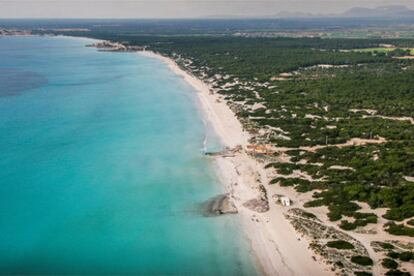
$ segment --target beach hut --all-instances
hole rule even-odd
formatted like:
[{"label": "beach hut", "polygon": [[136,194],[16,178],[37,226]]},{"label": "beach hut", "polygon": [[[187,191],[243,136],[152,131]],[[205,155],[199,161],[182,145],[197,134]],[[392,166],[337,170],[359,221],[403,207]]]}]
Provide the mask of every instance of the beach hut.
[{"label": "beach hut", "polygon": [[292,204],[292,202],[289,197],[287,197],[283,195],[280,195],[276,194],[274,195],[273,196],[274,200],[275,198],[275,203],[278,204],[282,205],[283,206],[291,206]]},{"label": "beach hut", "polygon": [[290,198],[286,197],[287,196],[282,196],[280,199],[280,203],[284,206],[289,206],[291,205],[291,201]]}]

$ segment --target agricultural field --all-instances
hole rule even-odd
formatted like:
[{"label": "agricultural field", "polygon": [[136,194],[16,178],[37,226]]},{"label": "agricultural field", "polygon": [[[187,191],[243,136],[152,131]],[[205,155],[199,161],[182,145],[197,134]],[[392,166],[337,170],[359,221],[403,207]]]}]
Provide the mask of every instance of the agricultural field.
[{"label": "agricultural field", "polygon": [[414,48],[399,48],[392,46],[390,47],[381,47],[371,48],[357,49],[352,50],[356,52],[361,52],[378,53],[382,53],[386,54],[391,53],[397,50],[398,49],[404,51],[406,51],[407,54],[414,56]]}]

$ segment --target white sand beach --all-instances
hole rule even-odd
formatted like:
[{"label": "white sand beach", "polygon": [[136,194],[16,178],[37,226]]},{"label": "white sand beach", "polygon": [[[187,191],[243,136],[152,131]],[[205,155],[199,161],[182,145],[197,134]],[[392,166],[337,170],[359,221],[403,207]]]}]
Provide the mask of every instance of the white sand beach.
[{"label": "white sand beach", "polygon": [[[260,195],[259,184],[267,185],[268,179],[263,165],[243,151],[232,157],[216,157],[216,162],[218,174],[238,209],[244,232],[250,242],[258,263],[266,275],[329,275],[334,273],[322,261],[317,259],[309,248],[308,242],[300,237],[284,216],[285,208],[270,202],[270,210],[264,213],[255,212],[242,205],[247,201],[256,198]],[[139,52],[146,56],[160,59],[167,63],[170,69],[178,75],[183,77],[197,92],[202,110],[225,146],[232,147],[239,145],[244,147],[248,144],[249,134],[243,130],[242,126],[235,115],[223,100],[219,100],[219,96],[212,93],[208,85],[199,79],[184,71],[171,59],[149,51]]]}]

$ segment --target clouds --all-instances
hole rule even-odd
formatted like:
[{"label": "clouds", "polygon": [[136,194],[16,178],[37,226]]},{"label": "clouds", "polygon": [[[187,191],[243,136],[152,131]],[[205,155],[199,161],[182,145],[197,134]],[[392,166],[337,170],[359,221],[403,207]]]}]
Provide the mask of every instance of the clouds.
[{"label": "clouds", "polygon": [[282,11],[295,11],[317,13],[334,13],[341,12],[355,6],[374,7],[380,5],[405,5],[414,9],[414,2],[410,0],[301,0],[182,0],[156,0],[152,1],[148,0],[0,0],[0,17],[5,18],[13,17],[28,18],[36,17],[41,18],[47,17],[52,18],[172,18],[194,18],[216,16],[267,16],[276,14]]}]

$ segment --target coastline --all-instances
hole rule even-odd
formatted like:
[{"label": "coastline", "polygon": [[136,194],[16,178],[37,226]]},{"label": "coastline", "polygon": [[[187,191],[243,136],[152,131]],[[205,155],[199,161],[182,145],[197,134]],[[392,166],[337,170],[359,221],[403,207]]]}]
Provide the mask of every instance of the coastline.
[{"label": "coastline", "polygon": [[[263,164],[243,151],[233,157],[214,156],[214,166],[220,181],[236,207],[244,236],[248,239],[259,269],[266,275],[332,275],[331,271],[319,256],[315,258],[313,252],[308,248],[309,244],[305,239],[299,238],[299,234],[285,217],[288,207],[278,206],[271,202],[269,211],[261,213],[252,210],[243,205],[248,201],[260,197],[260,186],[269,183],[270,179],[267,174]],[[172,59],[149,50],[131,50],[131,52],[163,61],[173,73],[181,77],[196,91],[199,107],[224,146],[231,148],[241,145],[244,149],[249,143],[250,135],[244,131],[241,123],[227,104],[219,95],[212,93],[210,88],[206,83],[184,70]],[[95,48],[95,44],[106,40],[81,37],[76,38],[84,38],[94,43],[88,46]],[[100,51],[117,52],[126,52],[129,50],[110,49],[104,49]],[[59,37],[74,38],[63,35]]]},{"label": "coastline", "polygon": [[[200,144],[204,133],[199,112],[194,105],[196,98],[191,87],[179,92],[186,84],[160,62],[137,57],[135,53],[98,53],[95,48],[86,48],[84,39],[69,38],[33,37],[22,38],[7,37],[2,43],[4,66],[17,69],[4,77],[17,77],[6,89],[19,87],[27,81],[33,87],[2,99],[1,105],[5,121],[11,120],[17,124],[2,124],[10,135],[17,135],[20,139],[2,139],[7,147],[3,152],[4,170],[2,175],[9,185],[3,187],[11,192],[2,201],[8,205],[2,226],[8,234],[2,238],[16,254],[12,256],[3,250],[1,264],[6,274],[24,274],[32,272],[42,274],[190,274],[195,272],[206,275],[243,273],[251,275],[256,271],[244,243],[241,251],[234,217],[205,218],[201,212],[205,199],[218,193],[209,160],[200,160]],[[32,70],[50,81],[37,85],[30,76],[18,74]],[[31,162],[19,165],[28,153],[36,160],[36,175],[27,176],[24,172],[34,170]],[[20,234],[28,229],[17,221],[35,220],[28,236]],[[43,260],[50,260],[53,266],[43,266],[31,252],[41,252]],[[32,144],[20,143],[40,131],[45,135],[38,135]],[[15,64],[22,55],[31,59],[29,63]],[[13,184],[28,188],[27,193],[22,193],[13,188]],[[57,192],[62,200],[55,201],[55,197],[43,196]],[[12,265],[19,259],[30,267]],[[170,79],[157,86],[157,77]],[[39,206],[32,209],[29,215],[25,206]],[[45,125],[45,117],[55,117]],[[30,189],[31,183],[43,189]],[[17,118],[15,111],[19,111],[19,118],[27,118],[22,121]],[[33,147],[41,139],[42,147]],[[78,259],[82,266],[72,266]],[[77,172],[68,177],[67,170]],[[49,243],[37,243],[45,238]],[[80,85],[74,94],[73,86]],[[23,132],[15,128],[23,125]],[[96,192],[92,198],[88,190]],[[18,146],[25,150],[15,152]],[[64,139],[63,145],[55,142]],[[162,76],[155,73],[161,69]],[[64,256],[55,254],[64,251]]]},{"label": "coastline", "polygon": [[[249,240],[258,264],[264,274],[269,275],[329,275],[330,270],[322,261],[313,257],[312,251],[308,249],[309,244],[305,239],[301,239],[284,215],[285,207],[269,204],[270,210],[264,213],[255,212],[244,206],[244,203],[260,196],[260,186],[269,181],[263,164],[243,151],[232,157],[215,157],[216,170],[220,180],[237,208],[244,234]],[[151,51],[140,51],[139,54],[149,57],[158,59],[166,63],[170,70],[182,78],[195,89],[202,111],[225,146],[232,148],[241,145],[244,149],[247,145],[250,137],[248,133],[244,131],[242,125],[226,103],[219,95],[214,94],[206,83],[180,68],[174,60]]]},{"label": "coastline", "polygon": [[[275,205],[272,195],[281,193],[293,200],[295,207],[302,208],[304,203],[312,199],[311,193],[298,193],[291,187],[279,187],[279,185],[267,185],[268,181],[279,175],[265,170],[263,163],[242,151],[235,156],[215,156],[212,160],[221,183],[225,188],[238,210],[243,233],[248,238],[257,261],[259,267],[264,274],[271,275],[333,275],[336,271],[331,270],[329,262],[308,246],[315,240],[309,239],[302,232],[295,229],[286,217],[287,212],[295,208]],[[128,52],[141,54],[151,58],[156,58],[166,63],[171,71],[184,79],[197,92],[198,106],[202,114],[208,121],[224,145],[232,148],[238,145],[247,146],[249,139],[249,134],[244,131],[240,122],[219,94],[215,94],[205,82],[191,74],[191,70],[182,69],[173,59],[145,49],[140,50],[125,48],[125,50],[113,49],[109,46],[109,49],[98,49],[99,51],[118,52]],[[382,253],[374,250],[371,243],[379,240],[386,241],[401,241],[409,243],[411,238],[393,236],[385,232],[382,227],[386,221],[382,217],[386,210],[373,210],[364,204],[362,209],[366,212],[375,212],[380,219],[380,223],[371,229],[376,231],[375,235],[359,232],[345,232],[363,244],[375,264],[373,268],[374,275],[386,273],[381,265]],[[244,203],[260,195],[259,185],[266,188],[270,203],[270,210],[265,213],[259,213],[245,207]],[[328,211],[325,207],[318,207],[311,210],[320,220],[324,225],[341,231],[336,224],[328,220],[326,216]],[[105,41],[93,38],[59,35],[60,37],[88,39],[97,42]],[[412,263],[403,265],[404,271],[413,271]],[[354,138],[343,145],[355,144]],[[282,153],[289,148],[278,148]],[[381,136],[379,140],[372,140],[376,143],[381,142]],[[321,239],[322,244],[326,243],[326,239]],[[313,149],[308,147],[307,151]],[[93,48],[93,44],[88,46]],[[283,154],[280,159],[284,158]]]},{"label": "coastline", "polygon": [[[326,247],[326,237],[316,238],[306,234],[303,230],[292,226],[295,221],[289,217],[295,209],[304,209],[304,204],[312,199],[311,192],[299,193],[291,187],[284,187],[277,185],[268,185],[269,181],[280,176],[277,172],[264,169],[264,163],[242,151],[237,152],[237,156],[225,156],[215,155],[212,159],[215,171],[219,177],[220,183],[230,195],[233,203],[237,208],[243,237],[247,237],[258,265],[259,272],[269,275],[330,275],[337,274],[335,264],[329,257],[333,250]],[[62,35],[15,35],[18,36],[41,36],[89,40],[96,43],[85,45],[89,47],[94,47],[103,52],[126,52],[142,54],[151,58],[156,58],[166,63],[170,70],[192,86],[196,92],[197,107],[202,115],[208,122],[223,144],[232,148],[238,145],[247,146],[249,139],[249,134],[243,131],[243,127],[235,115],[219,94],[213,94],[214,90],[209,87],[203,80],[193,76],[190,69],[182,68],[173,59],[148,50],[144,46],[139,50],[122,45],[124,49],[117,49],[111,44],[106,48],[100,48],[95,45],[107,41],[93,38]],[[372,258],[374,262],[372,269],[373,275],[385,274],[386,270],[381,264],[381,260],[386,256],[383,250],[378,252],[378,245],[372,245],[381,241],[396,245],[398,250],[402,250],[399,243],[409,245],[412,250],[412,242],[410,237],[393,235],[383,230],[387,220],[383,219],[386,209],[373,209],[364,202],[354,202],[362,207],[361,211],[376,213],[380,223],[367,227],[361,231],[342,231],[335,222],[330,221],[327,217],[328,210],[326,206],[310,208],[311,214],[317,215],[316,220],[325,226],[335,230],[339,233],[346,234],[355,240],[368,251],[363,254]],[[266,188],[270,203],[270,210],[265,213],[259,213],[247,208],[242,204],[260,195],[259,185]],[[379,139],[365,139],[353,138],[338,146],[362,145],[370,143],[383,143],[385,138],[379,137]],[[276,205],[273,196],[282,194],[293,200],[294,207],[285,207]],[[282,154],[275,160],[285,163],[286,158],[285,152],[293,148],[281,147],[276,149]],[[403,271],[414,271],[413,262],[400,264]],[[311,147],[303,147],[299,148],[307,151],[318,150],[326,145]],[[382,117],[386,119],[410,121],[405,117]],[[306,178],[310,176],[297,172],[289,176]],[[314,246],[316,243],[326,256],[308,245]]]}]

